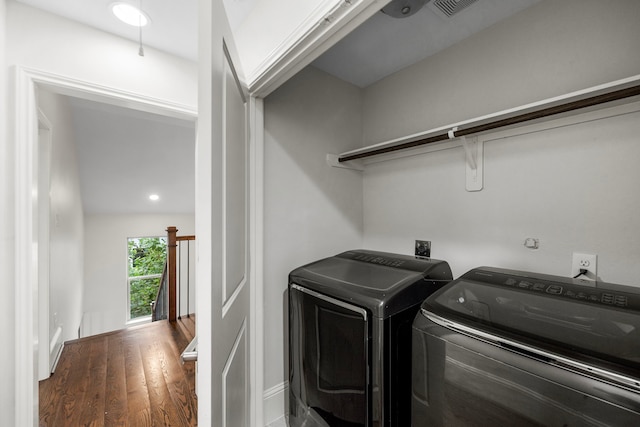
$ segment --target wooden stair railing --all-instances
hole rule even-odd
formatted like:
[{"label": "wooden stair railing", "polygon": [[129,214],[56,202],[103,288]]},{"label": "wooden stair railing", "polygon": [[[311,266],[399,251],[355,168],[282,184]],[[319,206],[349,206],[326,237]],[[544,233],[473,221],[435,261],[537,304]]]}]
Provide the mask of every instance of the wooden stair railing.
[{"label": "wooden stair railing", "polygon": [[166,229],[168,238],[167,243],[167,260],[168,282],[168,321],[177,321],[177,290],[176,292],[177,284],[177,239],[177,227],[171,226]]},{"label": "wooden stair railing", "polygon": [[[168,319],[170,321],[176,321],[180,315],[178,313],[178,293],[178,276],[177,272],[179,263],[177,251],[179,242],[195,240],[195,235],[177,236],[178,229],[173,226],[167,227],[167,260],[161,281],[156,300],[153,306],[152,320]],[[189,311],[188,305],[189,299],[189,283],[187,283],[187,311]],[[168,302],[167,307],[163,307],[164,301]],[[189,264],[189,259],[187,259],[187,269]],[[160,309],[161,307],[164,311],[164,316]],[[187,270],[187,279],[189,276],[189,271]],[[191,314],[187,312],[187,317]]]}]

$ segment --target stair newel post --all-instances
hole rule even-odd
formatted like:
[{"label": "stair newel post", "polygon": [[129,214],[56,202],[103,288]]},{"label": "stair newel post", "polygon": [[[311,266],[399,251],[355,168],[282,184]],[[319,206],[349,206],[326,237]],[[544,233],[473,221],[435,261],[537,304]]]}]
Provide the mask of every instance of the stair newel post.
[{"label": "stair newel post", "polygon": [[177,279],[177,267],[176,263],[177,257],[176,253],[177,245],[177,240],[176,236],[178,229],[173,226],[169,226],[166,231],[168,236],[167,247],[168,280],[168,321],[177,321],[176,307],[177,309],[177,295],[176,291]]}]

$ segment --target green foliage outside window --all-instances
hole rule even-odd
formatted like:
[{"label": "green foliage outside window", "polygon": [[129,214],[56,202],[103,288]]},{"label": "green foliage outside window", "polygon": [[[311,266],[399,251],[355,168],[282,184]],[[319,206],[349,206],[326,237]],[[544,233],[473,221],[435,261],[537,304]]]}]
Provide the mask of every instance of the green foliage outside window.
[{"label": "green foliage outside window", "polygon": [[[151,315],[151,303],[156,298],[166,258],[166,238],[162,237],[151,237],[147,238],[134,238],[128,240],[128,265],[130,308],[130,318],[133,319],[139,317]],[[135,280],[130,279],[141,276],[149,276],[151,275],[157,275],[157,277],[147,278]]]}]

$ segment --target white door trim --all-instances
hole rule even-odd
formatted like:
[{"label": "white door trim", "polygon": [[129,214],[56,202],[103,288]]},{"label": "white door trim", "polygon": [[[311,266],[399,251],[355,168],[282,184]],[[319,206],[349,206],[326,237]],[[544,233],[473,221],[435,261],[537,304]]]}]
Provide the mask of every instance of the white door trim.
[{"label": "white door trim", "polygon": [[264,404],[262,397],[264,385],[264,334],[263,325],[264,307],[263,300],[264,218],[264,120],[263,99],[250,96],[249,101],[249,119],[253,124],[249,127],[254,131],[249,137],[250,162],[249,171],[250,215],[250,228],[254,231],[250,232],[250,257],[251,261],[250,278],[251,293],[250,302],[251,317],[250,322],[251,351],[249,356],[252,382],[251,391],[253,398],[251,421],[252,426],[264,426]]},{"label": "white door trim", "polygon": [[53,92],[187,120],[195,122],[197,118],[197,109],[165,100],[100,85],[21,66],[15,66],[13,70],[15,97],[15,120],[14,124],[15,160],[15,329],[16,342],[15,355],[16,360],[15,385],[15,424],[21,426],[38,426],[38,412],[37,349],[33,344],[38,335],[37,254],[37,236],[34,232],[33,221],[37,216],[33,196],[37,181],[36,159],[38,138],[38,116],[36,94],[37,87],[42,86]]},{"label": "white door trim", "polygon": [[[38,108],[38,133],[37,162],[38,176],[37,208],[38,262],[37,266],[38,276],[38,344],[37,348],[38,354],[38,380],[46,379],[50,377],[52,360],[51,354],[50,318],[49,283],[50,268],[48,260],[50,256],[49,248],[50,244],[49,236],[50,232],[50,201],[49,196],[52,147],[52,125],[44,113]],[[47,343],[46,348],[43,343]]]}]

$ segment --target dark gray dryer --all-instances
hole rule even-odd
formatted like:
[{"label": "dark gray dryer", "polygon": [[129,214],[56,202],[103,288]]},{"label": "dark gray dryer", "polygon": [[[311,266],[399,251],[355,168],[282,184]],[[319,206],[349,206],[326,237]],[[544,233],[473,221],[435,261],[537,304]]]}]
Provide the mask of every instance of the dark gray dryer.
[{"label": "dark gray dryer", "polygon": [[411,357],[411,324],[423,300],[453,278],[447,262],[431,259],[421,259],[410,256],[362,250],[352,250],[292,270],[289,279],[289,426],[296,427],[408,426],[410,421]]}]

